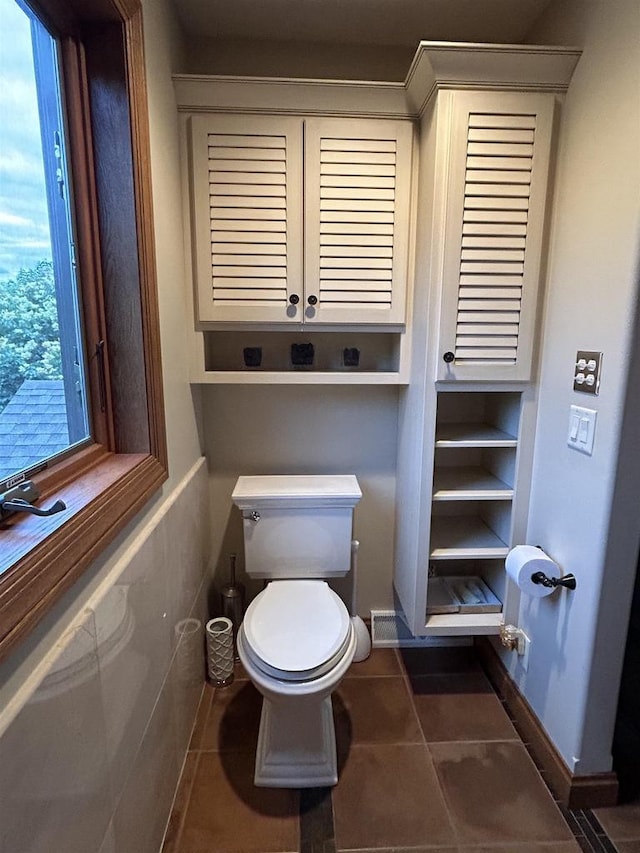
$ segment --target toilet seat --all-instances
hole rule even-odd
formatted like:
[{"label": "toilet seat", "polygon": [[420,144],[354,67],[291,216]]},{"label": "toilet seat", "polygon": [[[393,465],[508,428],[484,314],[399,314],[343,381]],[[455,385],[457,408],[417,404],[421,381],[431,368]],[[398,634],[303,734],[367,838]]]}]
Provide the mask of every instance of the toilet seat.
[{"label": "toilet seat", "polygon": [[318,678],[333,668],[343,656],[350,641],[352,627],[349,615],[343,602],[324,580],[284,580],[271,582],[253,601],[247,609],[242,626],[245,641],[244,648],[252,663],[265,674],[283,681],[304,681]]}]

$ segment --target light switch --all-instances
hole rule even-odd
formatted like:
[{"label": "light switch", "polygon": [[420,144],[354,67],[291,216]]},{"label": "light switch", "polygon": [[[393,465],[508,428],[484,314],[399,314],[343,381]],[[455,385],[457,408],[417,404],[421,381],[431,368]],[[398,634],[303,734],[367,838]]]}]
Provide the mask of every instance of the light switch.
[{"label": "light switch", "polygon": [[577,441],[580,419],[578,416],[572,413],[570,424],[570,428],[569,441],[573,442]]},{"label": "light switch", "polygon": [[594,410],[576,406],[571,406],[570,413],[569,431],[567,442],[570,447],[583,453],[588,455],[592,455],[593,449],[597,412]]},{"label": "light switch", "polygon": [[581,444],[586,444],[588,440],[589,434],[589,421],[587,417],[581,417],[580,422],[578,438],[578,442]]}]

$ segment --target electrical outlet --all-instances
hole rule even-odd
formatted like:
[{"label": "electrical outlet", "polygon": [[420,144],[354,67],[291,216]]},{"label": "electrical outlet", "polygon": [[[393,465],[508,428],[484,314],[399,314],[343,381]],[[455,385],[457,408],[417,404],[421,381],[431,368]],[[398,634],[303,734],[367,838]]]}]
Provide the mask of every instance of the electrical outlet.
[{"label": "electrical outlet", "polygon": [[518,647],[517,649],[520,660],[520,664],[525,671],[528,671],[529,660],[529,656],[531,641],[529,637],[520,629],[518,639]]},{"label": "electrical outlet", "polygon": [[594,395],[599,394],[601,368],[603,353],[595,351],[578,351],[576,355],[574,374],[573,390]]}]

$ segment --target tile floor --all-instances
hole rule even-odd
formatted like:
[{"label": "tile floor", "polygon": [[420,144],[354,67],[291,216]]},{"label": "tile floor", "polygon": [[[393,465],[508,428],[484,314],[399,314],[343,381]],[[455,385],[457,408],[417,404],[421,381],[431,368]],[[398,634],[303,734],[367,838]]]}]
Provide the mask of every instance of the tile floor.
[{"label": "tile floor", "polygon": [[555,853],[640,853],[640,806],[597,810],[598,821],[591,812],[567,812],[556,805],[506,712],[478,664],[472,646],[420,649],[375,649],[368,660],[354,665],[333,698],[340,771],[339,785],[332,789],[280,790],[253,787],[253,765],[262,699],[239,667],[233,685],[216,690],[206,684],[162,853],[337,853],[344,850],[365,853]]}]

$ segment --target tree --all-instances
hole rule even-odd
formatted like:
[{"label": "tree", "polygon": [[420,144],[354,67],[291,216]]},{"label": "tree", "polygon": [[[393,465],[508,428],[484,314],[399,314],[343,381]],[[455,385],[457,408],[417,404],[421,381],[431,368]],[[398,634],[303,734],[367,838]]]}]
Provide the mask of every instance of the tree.
[{"label": "tree", "polygon": [[42,260],[32,269],[22,269],[15,278],[0,283],[0,412],[26,379],[62,379],[60,348],[53,265],[50,260]]}]

